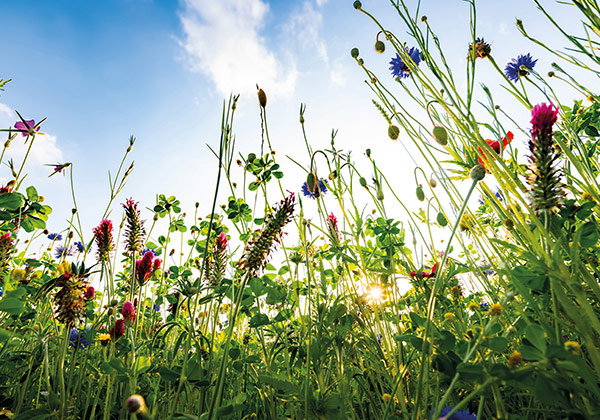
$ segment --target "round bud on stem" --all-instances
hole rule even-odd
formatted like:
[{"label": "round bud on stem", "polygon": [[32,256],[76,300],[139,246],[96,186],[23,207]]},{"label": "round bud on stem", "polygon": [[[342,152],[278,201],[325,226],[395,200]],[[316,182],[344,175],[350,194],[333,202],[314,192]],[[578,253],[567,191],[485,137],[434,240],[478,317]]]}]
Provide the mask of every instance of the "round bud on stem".
[{"label": "round bud on stem", "polygon": [[447,220],[443,213],[441,212],[439,212],[436,218],[437,223],[441,226],[444,227],[448,224]]},{"label": "round bud on stem", "polygon": [[438,126],[436,125],[433,129],[433,133],[432,133],[435,140],[441,145],[446,145],[448,141],[448,137],[447,130],[442,126]]},{"label": "round bud on stem", "polygon": [[481,181],[485,176],[486,172],[485,167],[479,164],[478,164],[471,169],[470,176],[471,179],[476,182]]},{"label": "round bud on stem", "polygon": [[422,186],[419,184],[416,189],[416,195],[419,201],[424,201],[425,199],[425,195]]},{"label": "round bud on stem", "polygon": [[391,125],[390,125],[388,129],[388,136],[393,140],[397,140],[399,137],[400,130],[397,126]]},{"label": "round bud on stem", "polygon": [[365,178],[363,177],[362,176],[359,180],[360,185],[365,188],[367,187],[367,183]]},{"label": "round bud on stem", "polygon": [[359,49],[357,48],[352,48],[351,51],[351,56],[356,59],[359,55]]},{"label": "round bud on stem", "polygon": [[356,0],[355,2],[354,0],[353,6],[356,10],[360,10],[362,6],[362,3],[360,1]]},{"label": "round bud on stem", "polygon": [[267,98],[266,94],[263,89],[259,89],[257,93],[260,107],[265,108],[267,103]]},{"label": "round bud on stem", "polygon": [[385,44],[381,41],[377,41],[375,44],[375,50],[379,53],[383,53],[385,50]]}]

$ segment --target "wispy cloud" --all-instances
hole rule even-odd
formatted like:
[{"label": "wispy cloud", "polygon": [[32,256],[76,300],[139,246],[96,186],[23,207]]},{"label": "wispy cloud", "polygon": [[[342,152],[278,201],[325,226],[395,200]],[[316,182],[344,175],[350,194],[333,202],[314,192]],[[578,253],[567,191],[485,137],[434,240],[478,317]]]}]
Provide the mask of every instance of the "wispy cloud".
[{"label": "wispy cloud", "polygon": [[[320,30],[323,18],[322,13],[314,7],[310,1],[305,1],[300,9],[299,9],[290,17],[289,24],[285,25],[285,30],[292,34],[296,39],[300,40],[301,44],[304,48],[310,48],[315,50],[320,58],[328,65],[329,61],[326,44],[320,35]],[[317,1],[317,5],[320,6],[326,1]]]},{"label": "wispy cloud", "polygon": [[188,54],[191,69],[205,73],[213,82],[217,90],[223,95],[227,95],[231,92],[240,93],[256,92],[256,83],[265,88],[273,95],[291,95],[295,88],[297,72],[293,63],[283,64],[267,46],[266,40],[260,34],[269,11],[268,5],[260,0],[185,0],[183,9],[179,14],[185,36],[182,44]]}]

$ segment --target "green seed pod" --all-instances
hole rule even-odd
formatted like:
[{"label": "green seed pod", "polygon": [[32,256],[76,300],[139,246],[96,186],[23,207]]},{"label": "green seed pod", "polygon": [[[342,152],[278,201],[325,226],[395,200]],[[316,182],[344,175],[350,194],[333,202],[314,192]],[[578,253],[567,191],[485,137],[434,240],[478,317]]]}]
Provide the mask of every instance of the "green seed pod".
[{"label": "green seed pod", "polygon": [[366,188],[367,187],[367,183],[365,178],[361,177],[359,180],[359,182],[361,186]]},{"label": "green seed pod", "polygon": [[446,218],[442,212],[439,212],[436,218],[437,223],[441,226],[443,227],[447,226],[448,223]]},{"label": "green seed pod", "polygon": [[316,177],[314,173],[312,172],[310,172],[307,177],[307,184],[309,191],[313,192],[315,191],[316,181]]},{"label": "green seed pod", "polygon": [[367,148],[365,152],[368,158],[369,157],[371,156],[371,150],[369,147],[368,150]]},{"label": "green seed pod", "polygon": [[252,153],[249,154],[247,159],[248,163],[252,163],[256,158],[256,154]]},{"label": "green seed pod", "polygon": [[485,176],[486,172],[485,167],[479,164],[478,164],[471,169],[470,176],[473,181],[481,181]]},{"label": "green seed pod", "polygon": [[385,44],[381,41],[376,41],[375,46],[375,50],[379,53],[383,53],[385,50]]},{"label": "green seed pod", "polygon": [[391,125],[390,126],[388,130],[388,136],[393,140],[397,140],[399,136],[400,130],[397,126]]},{"label": "green seed pod", "polygon": [[441,145],[446,145],[448,140],[448,135],[446,129],[442,126],[438,126],[436,125],[433,129],[433,136],[436,141]]},{"label": "green seed pod", "polygon": [[384,197],[383,191],[382,190],[380,186],[378,184],[376,191],[376,197],[379,201],[383,201]]},{"label": "green seed pod", "polygon": [[351,55],[353,58],[357,58],[359,55],[359,49],[357,48],[352,48],[351,51]]},{"label": "green seed pod", "polygon": [[419,201],[424,201],[425,199],[425,195],[422,186],[419,184],[416,189],[416,195]]},{"label": "green seed pod", "polygon": [[362,6],[361,2],[357,0],[355,2],[354,0],[353,6],[356,10],[360,10]]}]

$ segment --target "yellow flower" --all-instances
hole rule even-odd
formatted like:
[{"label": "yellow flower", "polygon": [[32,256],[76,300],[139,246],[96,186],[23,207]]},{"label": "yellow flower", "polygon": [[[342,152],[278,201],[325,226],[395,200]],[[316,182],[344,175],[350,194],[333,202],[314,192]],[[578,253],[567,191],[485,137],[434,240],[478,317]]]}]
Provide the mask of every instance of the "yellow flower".
[{"label": "yellow flower", "polygon": [[129,413],[133,413],[145,415],[147,412],[147,408],[144,399],[141,395],[135,394],[129,397],[126,402],[126,408]]},{"label": "yellow flower", "polygon": [[480,307],[478,303],[476,302],[470,302],[468,306],[468,310],[469,309],[474,312],[478,310]]},{"label": "yellow flower", "polygon": [[574,341],[566,341],[564,344],[564,348],[572,354],[575,355],[579,355],[581,352],[581,348],[579,343]]},{"label": "yellow flower", "polygon": [[64,273],[70,274],[71,263],[64,261],[63,263],[59,264],[56,268],[60,276],[61,275],[66,274]]},{"label": "yellow flower", "polygon": [[502,305],[498,304],[493,304],[490,308],[490,313],[495,316],[500,316],[502,313],[503,309]]},{"label": "yellow flower", "polygon": [[588,192],[584,192],[581,197],[582,200],[585,201],[594,201],[594,200],[593,196],[589,193]]},{"label": "yellow flower", "polygon": [[512,368],[514,368],[518,366],[522,361],[522,357],[521,353],[517,351],[513,351],[511,355],[508,360],[508,365]]},{"label": "yellow flower", "polygon": [[110,334],[104,333],[102,333],[98,335],[97,340],[100,341],[103,346],[106,346],[111,341],[111,337]]},{"label": "yellow flower", "polygon": [[384,403],[386,403],[391,399],[391,395],[387,393],[385,393],[382,395],[382,399]]},{"label": "yellow flower", "polygon": [[11,273],[12,279],[16,282],[21,282],[25,279],[26,273],[26,271],[22,269],[18,268],[14,268]]},{"label": "yellow flower", "polygon": [[449,312],[445,314],[444,317],[447,322],[452,322],[454,319],[454,314]]},{"label": "yellow flower", "polygon": [[6,409],[2,409],[1,411],[0,409],[0,416],[2,416],[2,415],[10,419],[13,419],[15,415],[15,414],[11,412],[12,411]]}]

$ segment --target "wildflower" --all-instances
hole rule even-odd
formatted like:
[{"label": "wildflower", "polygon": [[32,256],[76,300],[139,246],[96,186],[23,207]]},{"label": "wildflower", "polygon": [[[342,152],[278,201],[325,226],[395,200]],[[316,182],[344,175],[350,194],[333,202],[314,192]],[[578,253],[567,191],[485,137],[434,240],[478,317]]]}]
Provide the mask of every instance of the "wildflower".
[{"label": "wildflower", "polygon": [[420,273],[419,274],[416,270],[411,272],[410,275],[413,278],[418,276],[424,278],[430,278],[435,277],[437,268],[437,262],[432,268],[430,273],[428,273],[424,271]]},{"label": "wildflower", "polygon": [[579,355],[581,352],[581,348],[579,343],[574,341],[566,341],[564,344],[564,349],[574,355]]},{"label": "wildflower", "polygon": [[451,295],[456,299],[462,297],[462,289],[460,285],[455,285],[450,288]]},{"label": "wildflower", "polygon": [[521,353],[515,350],[516,351],[513,351],[508,360],[508,363],[509,367],[514,368],[521,364],[523,359]]},{"label": "wildflower", "polygon": [[505,73],[506,77],[516,83],[521,77],[527,76],[534,67],[537,61],[533,59],[529,53],[526,55],[520,55],[515,59],[508,63],[505,68]]},{"label": "wildflower", "polygon": [[[411,73],[411,69],[402,59],[399,54],[396,54],[396,57],[391,59],[390,63],[391,67],[389,68],[393,76],[400,79],[409,77]],[[421,59],[421,52],[415,47],[409,48],[404,48],[409,57],[412,61],[414,65],[415,69],[419,66]]]},{"label": "wildflower", "polygon": [[135,265],[136,278],[139,284],[142,285],[151,278],[155,271],[159,269],[162,262],[159,258],[154,258],[154,252],[146,252],[140,260],[136,260]]},{"label": "wildflower", "polygon": [[0,274],[3,274],[8,265],[8,264],[12,249],[12,236],[10,232],[6,232],[0,236]]},{"label": "wildflower", "polygon": [[476,312],[479,308],[480,310],[480,305],[477,303],[473,301],[474,302],[470,302],[468,306],[468,309],[474,312]]},{"label": "wildflower", "polygon": [[477,420],[476,414],[472,414],[467,410],[457,411],[449,417],[446,417],[447,414],[451,412],[453,408],[447,406],[442,409],[440,415],[439,420]]},{"label": "wildflower", "polygon": [[97,227],[92,230],[95,236],[95,241],[97,249],[97,258],[99,262],[108,262],[110,256],[110,252],[114,249],[112,232],[113,228],[112,222],[107,219],[103,219]]},{"label": "wildflower", "polygon": [[493,316],[499,316],[502,314],[503,308],[501,304],[497,304],[497,303],[491,306],[489,310],[490,312]]},{"label": "wildflower", "polygon": [[475,51],[475,58],[486,58],[490,55],[491,51],[491,47],[489,43],[485,42],[483,37],[481,38],[476,38],[475,43],[471,43],[469,47],[469,56],[471,56],[472,52]]},{"label": "wildflower", "polygon": [[146,233],[144,228],[143,223],[140,219],[140,212],[137,207],[137,203],[131,198],[128,198],[123,206],[126,217],[126,228],[125,232],[126,242],[126,251],[129,253],[134,254],[142,249],[145,233]]},{"label": "wildflower", "polygon": [[556,166],[560,153],[554,148],[552,127],[557,120],[558,108],[551,104],[537,104],[532,111],[532,121],[531,138],[529,142],[529,148],[531,153],[529,157],[530,167],[530,173],[528,179],[531,189],[532,204],[536,211],[553,211],[561,206],[563,194],[560,171]]},{"label": "wildflower", "polygon": [[14,124],[15,129],[21,131],[22,136],[25,137],[36,134],[34,133],[38,131],[39,131],[39,127],[35,127],[35,121],[33,120],[27,120],[23,121],[19,121]]},{"label": "wildflower", "polygon": [[132,322],[135,320],[136,316],[133,304],[131,302],[127,301],[128,302],[125,302],[121,311],[121,313],[123,317],[125,322]]},{"label": "wildflower", "polygon": [[384,393],[382,396],[382,400],[384,403],[388,403],[389,400],[390,402],[391,396],[389,393]]},{"label": "wildflower", "polygon": [[318,183],[315,183],[315,186],[313,191],[311,191],[306,181],[302,186],[302,191],[303,195],[310,198],[315,199],[322,193],[324,193],[323,194],[327,192],[327,186],[326,188],[327,180],[322,178],[321,178]]},{"label": "wildflower", "polygon": [[223,231],[216,239],[211,258],[207,265],[208,275],[208,281],[211,286],[215,286],[219,285],[224,276],[226,267],[227,257],[227,236]]},{"label": "wildflower", "polygon": [[80,253],[82,253],[85,251],[85,247],[82,242],[78,241],[73,242],[74,250]]},{"label": "wildflower", "polygon": [[51,233],[47,235],[47,238],[51,240],[60,241],[62,240],[62,235],[61,235],[57,233]]},{"label": "wildflower", "polygon": [[53,172],[47,177],[50,177],[57,173],[62,173],[63,175],[66,173],[62,172],[72,164],[69,162],[66,163],[62,164],[57,163],[55,164],[47,164],[44,166],[49,166],[53,167]]},{"label": "wildflower", "polygon": [[95,295],[95,290],[93,286],[89,286],[84,293],[84,296],[86,300],[90,300],[94,299]]},{"label": "wildflower", "polygon": [[88,286],[87,282],[80,274],[71,274],[65,271],[56,281],[56,286],[60,289],[55,293],[56,314],[56,318],[70,327],[74,326],[77,322],[85,316],[84,294]]},{"label": "wildflower", "polygon": [[488,303],[482,300],[479,305],[481,309],[487,309],[491,306]]},{"label": "wildflower", "polygon": [[60,244],[55,248],[55,258],[58,259],[64,258],[68,256],[72,256],[74,254],[74,250],[73,246],[67,246]]},{"label": "wildflower", "polygon": [[14,268],[11,272],[11,276],[13,281],[19,283],[23,282],[25,280],[26,274],[26,270],[24,270],[20,268]]},{"label": "wildflower", "polygon": [[134,394],[129,397],[126,402],[126,408],[129,413],[133,413],[145,415],[148,412],[147,407],[143,397],[137,394]]},{"label": "wildflower", "polygon": [[341,242],[341,235],[338,226],[337,219],[332,212],[327,218],[327,227],[332,247],[333,246],[340,246]]},{"label": "wildflower", "polygon": [[84,349],[89,346],[90,343],[88,339],[83,336],[83,334],[81,334],[77,328],[72,328],[72,329],[69,336],[69,346],[75,348]]},{"label": "wildflower", "polygon": [[113,327],[109,332],[111,339],[115,341],[122,337],[124,335],[125,331],[124,322],[122,319],[117,319]]},{"label": "wildflower", "polygon": [[[514,135],[511,131],[506,132],[506,137],[502,137],[502,144],[497,140],[493,140],[487,139],[485,140],[488,145],[494,150],[497,155],[501,155],[502,151],[506,148],[508,144],[512,142]],[[481,147],[478,147],[478,160],[479,164],[485,167],[488,160],[486,156]]]},{"label": "wildflower", "polygon": [[246,271],[250,277],[254,277],[263,270],[267,262],[269,255],[275,246],[280,243],[283,234],[282,230],[285,225],[292,220],[294,210],[295,196],[292,192],[288,197],[284,198],[272,212],[266,216],[264,224],[264,229],[256,231],[256,235],[249,240],[246,246],[243,254],[237,266],[243,271]]},{"label": "wildflower", "polygon": [[111,335],[106,333],[102,333],[98,335],[97,340],[104,346],[108,345],[110,343],[111,339]]},{"label": "wildflower", "polygon": [[454,319],[454,314],[449,312],[445,314],[444,317],[447,322],[452,322]]},{"label": "wildflower", "polygon": [[589,193],[588,192],[584,192],[581,197],[582,200],[590,202],[595,201],[593,196]]}]

